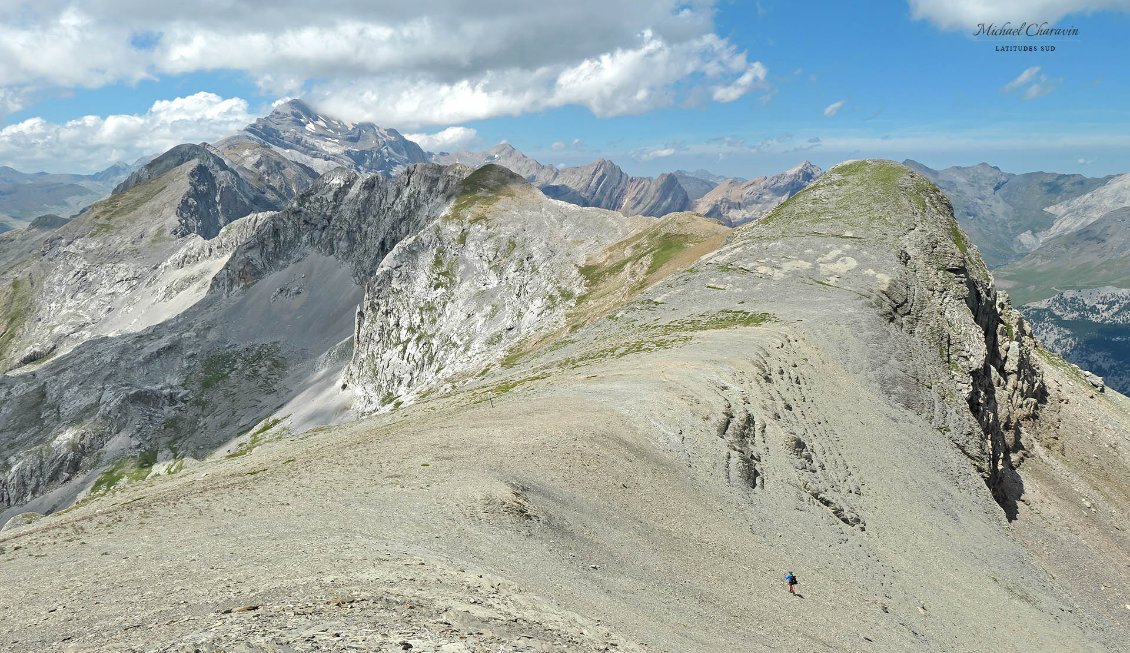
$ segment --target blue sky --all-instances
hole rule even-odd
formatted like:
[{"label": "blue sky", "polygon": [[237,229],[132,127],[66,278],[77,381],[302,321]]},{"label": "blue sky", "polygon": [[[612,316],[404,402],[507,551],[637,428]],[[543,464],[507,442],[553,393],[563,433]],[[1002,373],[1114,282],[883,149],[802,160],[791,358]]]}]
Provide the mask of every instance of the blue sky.
[{"label": "blue sky", "polygon": [[[808,159],[824,167],[852,157],[914,158],[934,167],[988,162],[1012,172],[1051,170],[1096,176],[1130,171],[1130,119],[1124,34],[1130,31],[1130,2],[1123,0],[915,0],[868,3],[822,2],[592,2],[582,0],[563,8],[490,0],[470,6],[450,0],[425,0],[414,4],[326,0],[311,14],[299,0],[279,0],[277,11],[263,12],[258,4],[207,0],[191,11],[132,0],[14,0],[0,8],[0,161],[21,169],[87,172],[188,141],[215,140],[267,111],[280,98],[301,96],[330,115],[350,120],[369,120],[413,134],[433,149],[485,148],[505,139],[543,162],[571,165],[605,156],[637,175],[697,167],[736,177],[770,174]],[[1044,22],[1078,29],[1078,37],[973,37],[977,22]],[[1055,46],[1055,52],[997,52],[996,45]]]}]

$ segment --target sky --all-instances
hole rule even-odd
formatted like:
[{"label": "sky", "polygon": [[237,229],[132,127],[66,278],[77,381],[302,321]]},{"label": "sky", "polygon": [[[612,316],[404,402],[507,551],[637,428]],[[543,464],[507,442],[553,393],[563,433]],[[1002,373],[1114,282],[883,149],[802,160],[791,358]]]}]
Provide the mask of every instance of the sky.
[{"label": "sky", "polygon": [[[988,162],[1010,172],[1053,171],[1099,176],[1130,171],[1129,0],[885,0],[878,2],[739,0],[574,0],[552,3],[505,0],[318,0],[201,0],[188,4],[135,0],[4,0],[0,5],[0,164],[26,171],[90,172],[164,151],[178,143],[212,141],[233,133],[287,98],[300,97],[328,116],[397,128],[431,150],[484,149],[505,140],[544,163],[575,165],[609,157],[633,175],[701,169],[733,177],[772,174],[807,160],[826,168],[847,158],[912,158],[935,168]],[[980,25],[1015,29],[1026,23],[1069,30],[1067,34],[976,35]]]}]

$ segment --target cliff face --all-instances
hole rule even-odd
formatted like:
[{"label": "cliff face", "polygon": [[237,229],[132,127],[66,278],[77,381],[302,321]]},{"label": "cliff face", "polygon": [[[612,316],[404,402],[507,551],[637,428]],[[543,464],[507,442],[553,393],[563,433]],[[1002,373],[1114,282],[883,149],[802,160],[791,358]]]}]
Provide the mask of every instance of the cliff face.
[{"label": "cliff face", "polygon": [[255,282],[311,251],[337,259],[350,268],[359,284],[370,277],[395,245],[436,218],[453,199],[462,180],[470,171],[458,166],[445,168],[431,163],[410,167],[393,180],[371,175],[365,176],[342,169],[323,175],[313,187],[244,242],[213,281],[214,288],[223,293],[230,293]]}]

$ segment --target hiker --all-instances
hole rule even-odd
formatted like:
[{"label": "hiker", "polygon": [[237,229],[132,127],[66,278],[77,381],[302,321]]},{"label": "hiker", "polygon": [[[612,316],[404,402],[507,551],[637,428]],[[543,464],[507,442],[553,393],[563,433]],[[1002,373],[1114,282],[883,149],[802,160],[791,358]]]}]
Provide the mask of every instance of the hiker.
[{"label": "hiker", "polygon": [[792,571],[788,571],[785,577],[790,593],[795,595],[795,586],[799,583],[795,575]]}]

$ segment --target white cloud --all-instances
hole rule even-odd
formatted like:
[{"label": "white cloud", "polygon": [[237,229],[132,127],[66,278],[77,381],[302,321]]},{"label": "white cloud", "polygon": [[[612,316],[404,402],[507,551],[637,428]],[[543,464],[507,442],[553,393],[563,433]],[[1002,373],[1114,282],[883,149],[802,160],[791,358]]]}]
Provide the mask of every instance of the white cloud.
[{"label": "white cloud", "polygon": [[746,54],[725,40],[711,34],[679,43],[668,43],[649,29],[637,34],[634,47],[621,48],[566,66],[544,66],[536,69],[514,68],[487,72],[475,78],[443,83],[427,76],[374,76],[351,80],[337,80],[314,88],[308,97],[328,113],[354,120],[368,120],[381,124],[410,128],[517,114],[570,105],[582,105],[601,117],[637,114],[675,103],[681,87],[709,84],[715,79],[728,85],[723,95],[728,102],[755,88],[767,88],[765,67],[758,62],[748,63]]},{"label": "white cloud", "polygon": [[0,87],[0,116],[8,115],[16,112],[22,109],[26,101],[25,95],[17,90],[7,89]]},{"label": "white cloud", "polygon": [[1024,98],[1030,100],[1049,94],[1059,86],[1061,79],[1050,79],[1042,72],[1038,65],[1024,70],[1014,79],[1002,87],[1002,92],[1009,93],[1020,88],[1027,86],[1023,94]]},{"label": "white cloud", "polygon": [[1040,66],[1033,66],[1035,67],[1030,67],[1021,72],[1017,77],[1002,87],[1002,91],[1008,93],[1026,84],[1038,75],[1040,71]]},{"label": "white cloud", "polygon": [[467,148],[479,141],[476,129],[460,126],[452,126],[431,134],[424,133],[404,134],[405,137],[419,144],[424,150],[432,152],[452,152]]},{"label": "white cloud", "polygon": [[1029,100],[1039,98],[1052,92],[1058,88],[1059,80],[1048,80],[1042,77],[1040,82],[1032,85],[1025,90],[1024,98]]},{"label": "white cloud", "polygon": [[659,147],[643,149],[633,154],[634,158],[640,161],[649,161],[661,158],[669,157],[677,153],[677,149],[670,146]]},{"label": "white cloud", "polygon": [[[674,103],[680,95],[703,89],[717,102],[732,102],[755,90],[768,90],[766,68],[713,31],[713,0],[620,0],[573,0],[568,3],[507,3],[505,10],[457,0],[425,0],[411,4],[395,0],[332,0],[329,7],[306,0],[273,0],[271,12],[264,12],[257,0],[226,0],[202,10],[195,3],[167,3],[148,0],[39,0],[32,2],[0,3],[0,93],[96,87],[165,75],[231,69],[249,74],[266,93],[306,97],[343,118],[413,129],[569,105],[585,106],[601,117],[637,113]],[[0,112],[9,105],[0,94]]]},{"label": "white cloud", "polygon": [[712,96],[716,101],[726,103],[737,100],[754,88],[765,88],[765,82],[768,70],[759,62],[753,62],[739,78],[730,84],[714,86]]},{"label": "white cloud", "polygon": [[190,96],[155,102],[145,114],[122,114],[103,117],[87,116],[62,123],[52,123],[37,117],[0,128],[0,159],[16,168],[25,170],[92,171],[104,168],[115,161],[131,162],[144,155],[163,152],[179,143],[211,141],[240,129],[256,117],[248,112],[247,102],[239,98],[225,99],[211,93],[201,92]]},{"label": "white cloud", "polygon": [[830,118],[835,116],[841,109],[845,104],[847,100],[840,100],[829,105],[825,108],[823,112],[824,116]]},{"label": "white cloud", "polygon": [[912,18],[922,20],[928,20],[944,29],[967,29],[976,27],[980,23],[1002,23],[1008,21],[1018,24],[1022,22],[1048,22],[1053,23],[1070,14],[1083,13],[1105,10],[1130,10],[1130,0],[909,0]]},{"label": "white cloud", "polygon": [[567,143],[563,141],[556,141],[551,144],[550,149],[553,152],[561,152],[569,150],[577,152],[585,151],[584,144],[582,140],[578,138],[574,138],[571,142]]}]

